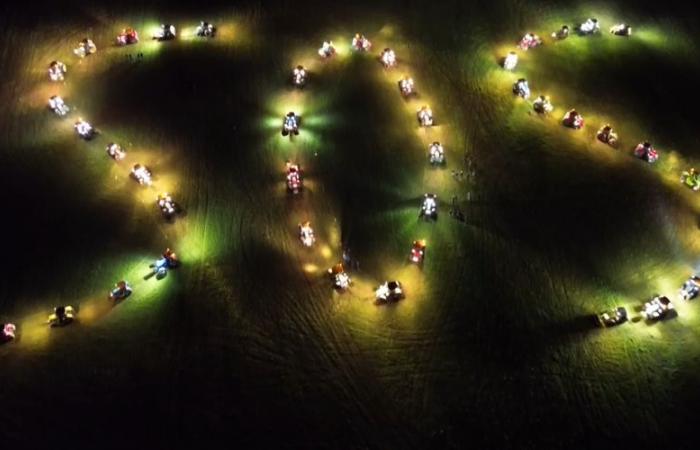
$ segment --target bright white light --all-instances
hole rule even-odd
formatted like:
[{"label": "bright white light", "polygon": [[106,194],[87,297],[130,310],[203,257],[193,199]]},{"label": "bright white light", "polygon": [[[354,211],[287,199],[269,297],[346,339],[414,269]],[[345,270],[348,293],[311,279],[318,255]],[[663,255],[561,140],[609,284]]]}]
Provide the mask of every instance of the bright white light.
[{"label": "bright white light", "polygon": [[65,75],[67,71],[65,64],[59,61],[53,61],[50,65],[48,70],[50,79],[53,81],[63,81]]},{"label": "bright white light", "polygon": [[436,141],[431,144],[429,148],[429,160],[431,164],[443,164],[445,161],[444,149],[442,145]]},{"label": "bright white light", "polygon": [[311,247],[315,242],[315,238],[313,229],[312,229],[309,221],[299,224],[299,229],[300,239],[303,245],[307,247]]},{"label": "bright white light", "polygon": [[548,97],[541,95],[533,103],[533,108],[537,113],[545,114],[549,113],[553,111],[553,106],[550,101]]},{"label": "bright white light", "polygon": [[383,64],[386,68],[393,67],[396,65],[396,56],[394,51],[389,48],[385,48],[381,54],[381,60]]},{"label": "bright white light", "polygon": [[517,46],[522,50],[527,51],[528,49],[533,48],[542,44],[542,40],[536,35],[532,33],[526,33]]},{"label": "bright white light", "polygon": [[150,186],[152,183],[152,175],[150,171],[144,166],[140,164],[135,164],[133,167],[131,172],[134,178],[142,185]]},{"label": "bright white light", "polygon": [[91,39],[85,38],[78,45],[73,51],[78,57],[82,58],[95,53],[97,50],[96,46]]},{"label": "bright white light", "polygon": [[513,88],[513,92],[524,99],[528,99],[531,94],[529,86],[527,80],[523,78],[521,78],[514,84]]},{"label": "bright white light", "polygon": [[510,71],[514,70],[518,62],[518,57],[516,53],[512,51],[506,56],[506,57],[503,64],[503,68]]},{"label": "bright white light", "polygon": [[93,136],[94,131],[91,125],[87,122],[81,118],[75,123],[74,126],[78,134],[83,138],[88,139]]},{"label": "bright white light", "polygon": [[300,65],[294,69],[293,74],[293,83],[298,87],[302,87],[306,82],[307,77],[307,73],[304,67]]},{"label": "bright white light", "polygon": [[334,46],[333,45],[332,41],[324,41],[321,47],[318,51],[319,56],[323,58],[329,58],[335,55],[336,51]]},{"label": "bright white light", "polygon": [[428,106],[424,106],[419,109],[417,113],[419,122],[421,126],[428,127],[433,125],[433,119],[432,110]]},{"label": "bright white light", "polygon": [[65,116],[70,110],[68,106],[64,103],[63,99],[59,96],[52,96],[49,100],[49,106],[57,115],[61,116]]},{"label": "bright white light", "polygon": [[411,95],[414,91],[414,82],[412,78],[408,77],[403,77],[399,82],[399,87],[402,94],[402,95],[407,96]]},{"label": "bright white light", "polygon": [[353,49],[360,51],[369,51],[372,45],[370,41],[361,34],[357,33],[352,40],[352,45]]},{"label": "bright white light", "polygon": [[592,34],[598,32],[600,27],[597,19],[593,18],[589,18],[579,26],[579,31],[583,34]]}]

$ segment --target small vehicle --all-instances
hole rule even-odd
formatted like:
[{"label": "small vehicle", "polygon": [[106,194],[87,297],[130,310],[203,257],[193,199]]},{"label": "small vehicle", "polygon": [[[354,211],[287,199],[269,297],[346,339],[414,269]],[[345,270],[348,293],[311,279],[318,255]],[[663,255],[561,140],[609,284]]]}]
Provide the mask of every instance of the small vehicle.
[{"label": "small vehicle", "polygon": [[598,130],[596,136],[599,141],[609,145],[616,148],[618,141],[618,136],[616,132],[615,133],[610,124],[606,124]]},{"label": "small vehicle", "polygon": [[435,194],[425,193],[421,208],[419,216],[420,218],[436,220],[438,216],[437,209],[437,197]]},{"label": "small vehicle", "polygon": [[379,303],[388,303],[400,300],[405,298],[405,294],[399,281],[385,281],[376,289],[375,294],[376,301]]},{"label": "small vehicle", "polygon": [[300,239],[303,245],[307,247],[311,247],[315,242],[315,237],[314,232],[309,221],[299,224],[299,233]]},{"label": "small vehicle", "polygon": [[153,268],[153,272],[156,276],[156,278],[161,279],[166,276],[169,269],[175,268],[179,266],[179,261],[175,253],[168,248],[166,249],[160,258],[150,265],[151,268]]},{"label": "small vehicle", "polygon": [[516,53],[517,52],[512,51],[508,53],[508,55],[504,58],[503,63],[503,68],[510,71],[514,70],[517,65],[518,61],[518,57]]},{"label": "small vehicle", "polygon": [[299,165],[288,161],[286,165],[287,165],[287,174],[286,179],[287,185],[287,189],[291,192],[295,194],[299,193],[302,187],[301,169]]},{"label": "small vehicle", "polygon": [[539,46],[543,43],[542,39],[538,36],[532,33],[526,33],[520,41],[518,46],[521,50],[526,51],[529,49]]},{"label": "small vehicle", "polygon": [[109,299],[115,301],[122,300],[130,296],[133,291],[127,281],[121,280],[115,286],[109,293]]},{"label": "small vehicle", "polygon": [[342,263],[339,263],[328,269],[328,273],[333,283],[333,286],[335,289],[343,291],[348,289],[352,283],[351,279],[347,272],[345,272],[344,267]]},{"label": "small vehicle", "polygon": [[96,53],[97,49],[96,46],[92,40],[88,38],[86,38],[79,42],[78,46],[73,51],[78,57],[83,58],[92,54]]},{"label": "small vehicle", "polygon": [[417,240],[413,242],[412,247],[410,255],[410,261],[419,265],[423,263],[425,257],[426,249],[426,240]]},{"label": "small vehicle", "polygon": [[71,109],[68,107],[60,96],[55,95],[50,98],[48,103],[50,109],[59,116],[64,117]]},{"label": "small vehicle", "polygon": [[584,118],[574,109],[572,109],[567,112],[562,120],[563,125],[570,128],[577,129],[581,129],[584,125]]},{"label": "small vehicle", "polygon": [[170,194],[166,193],[160,193],[157,198],[157,204],[161,211],[161,212],[166,219],[171,219],[174,215],[178,213],[179,209],[178,205],[174,202]]},{"label": "small vehicle", "polygon": [[596,18],[588,18],[587,20],[578,26],[577,30],[580,35],[591,35],[600,32],[600,26]]},{"label": "small vehicle", "polygon": [[441,165],[445,163],[445,158],[444,149],[440,142],[436,141],[430,145],[429,150],[429,160],[430,164],[435,165]]},{"label": "small vehicle", "polygon": [[301,88],[306,84],[307,78],[307,73],[305,69],[302,65],[298,65],[293,71],[292,81],[295,86]]},{"label": "small vehicle", "polygon": [[138,34],[137,31],[132,28],[125,28],[118,34],[116,39],[117,45],[122,46],[130,45],[135,44],[139,42]]},{"label": "small vehicle", "polygon": [[51,81],[63,81],[65,75],[67,71],[66,65],[59,61],[52,61],[49,66],[48,73],[49,73],[49,77]]},{"label": "small vehicle", "polygon": [[54,309],[54,313],[48,317],[48,323],[51,327],[55,327],[64,326],[69,324],[73,322],[75,318],[75,312],[73,306],[59,306]]},{"label": "small vehicle", "polygon": [[525,78],[521,78],[517,80],[512,89],[514,94],[518,95],[524,99],[528,99],[531,94],[527,80]]},{"label": "small vehicle", "polygon": [[79,118],[77,122],[73,125],[76,131],[80,137],[86,140],[92,139],[96,134],[96,132],[92,126],[86,121],[81,118]]},{"label": "small vehicle", "polygon": [[332,41],[324,41],[321,47],[318,51],[319,56],[320,56],[325,59],[333,57],[336,53],[335,47],[333,45]]},{"label": "small vehicle", "polygon": [[0,343],[5,343],[15,339],[16,325],[11,323],[7,323],[3,325],[0,331]]},{"label": "small vehicle", "polygon": [[553,39],[558,40],[562,40],[566,39],[569,35],[569,27],[566,25],[562,25],[562,27],[557,31],[552,33],[551,35]]},{"label": "small vehicle", "polygon": [[674,309],[674,307],[670,300],[665,296],[659,296],[657,295],[648,302],[644,303],[643,314],[647,320],[660,320],[666,317],[670,311]]},{"label": "small vehicle", "polygon": [[610,33],[617,36],[622,36],[626,37],[631,35],[632,33],[632,27],[623,23],[622,23],[614,25],[610,29]]},{"label": "small vehicle", "polygon": [[363,35],[359,33],[356,33],[352,40],[352,49],[359,51],[363,51],[365,52],[370,50],[372,45],[370,41]]},{"label": "small vehicle", "polygon": [[380,59],[385,68],[395,67],[397,61],[396,56],[394,51],[389,48],[385,48],[380,55]]},{"label": "small vehicle", "polygon": [[176,29],[173,25],[167,24],[161,24],[160,26],[152,38],[161,41],[171,40],[175,39],[176,35]]},{"label": "small vehicle", "polygon": [[408,77],[403,77],[398,83],[401,94],[405,97],[407,97],[414,94],[414,82],[412,78]]},{"label": "small vehicle", "polygon": [[535,100],[533,103],[533,107],[534,111],[540,114],[547,114],[553,112],[553,106],[550,101],[548,96],[540,95]]},{"label": "small vehicle", "polygon": [[299,126],[300,118],[293,112],[289,112],[285,117],[283,123],[282,131],[282,135],[284,136],[299,135]]},{"label": "small vehicle", "polygon": [[635,156],[650,163],[654,163],[658,159],[659,155],[656,149],[655,150],[649,142],[646,141],[638,144],[634,151]]},{"label": "small vehicle", "polygon": [[146,186],[150,186],[152,183],[152,175],[150,170],[146,167],[142,165],[137,163],[132,168],[131,172],[131,176],[140,184]]},{"label": "small vehicle", "polygon": [[123,150],[121,146],[115,143],[109,143],[106,147],[106,153],[113,159],[117,161],[125,159],[126,154],[125,150]]},{"label": "small vehicle", "polygon": [[417,117],[420,125],[424,127],[429,127],[433,125],[433,116],[432,111],[428,105],[423,105],[417,112]]},{"label": "small vehicle", "polygon": [[700,276],[694,275],[685,282],[680,290],[680,297],[684,300],[691,300],[697,297],[700,292]]},{"label": "small vehicle", "polygon": [[217,30],[215,26],[209,22],[201,21],[196,30],[196,35],[200,37],[212,38],[215,37]]},{"label": "small vehicle", "polygon": [[618,307],[611,310],[602,312],[596,316],[599,326],[604,327],[610,327],[618,325],[624,323],[628,318],[626,309],[623,307]]},{"label": "small vehicle", "polygon": [[688,187],[695,191],[700,190],[700,174],[693,167],[688,171],[684,171],[681,176],[680,181]]}]

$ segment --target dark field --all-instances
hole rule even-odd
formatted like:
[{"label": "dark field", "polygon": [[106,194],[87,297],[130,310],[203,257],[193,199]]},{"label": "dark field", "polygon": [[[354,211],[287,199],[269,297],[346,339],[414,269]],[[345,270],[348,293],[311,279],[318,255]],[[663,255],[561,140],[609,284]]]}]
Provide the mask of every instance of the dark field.
[{"label": "dark field", "polygon": [[[21,447],[69,444],[81,447],[131,447],[385,449],[695,448],[696,409],[700,398],[700,304],[676,300],[678,288],[698,267],[700,195],[678,183],[680,173],[700,161],[695,109],[700,68],[696,13],[676,4],[550,4],[514,0],[329,4],[302,1],[191,6],[128,1],[117,5],[99,0],[89,4],[0,5],[0,199],[3,221],[0,321],[18,324],[17,340],[0,346],[0,440]],[[350,292],[334,293],[324,271],[339,260],[346,246],[360,263]],[[527,77],[534,94],[550,94],[556,110],[541,119],[509,89],[520,76]],[[572,27],[592,15],[602,20],[602,35],[553,43],[547,36],[566,22]],[[642,320],[638,309],[656,292],[672,297],[679,317],[655,323]],[[514,74],[499,68],[498,61],[529,30],[545,38],[545,45],[524,53]],[[150,264],[166,246],[177,251],[184,264],[162,280],[144,279]],[[376,306],[372,289],[384,279],[401,279],[408,297],[394,305]],[[633,319],[617,328],[596,329],[590,315],[617,305],[626,306]],[[50,330],[44,318],[60,303],[79,307],[77,324]],[[154,198],[165,189],[186,209],[172,224],[162,220]],[[285,192],[285,160],[300,162],[306,187],[300,196]],[[652,166],[632,157],[632,147],[647,138],[660,149],[660,160]],[[434,223],[417,220],[423,193],[437,193],[440,218]],[[615,150],[594,140],[597,128],[610,121],[621,134],[621,146]],[[133,283],[134,295],[115,306],[106,299],[109,288],[122,277]],[[154,170],[154,187],[144,188],[127,177],[130,166],[139,161]],[[291,139],[280,136],[282,117],[291,109],[302,116],[301,134]],[[171,21],[182,35],[172,43],[149,40],[152,27]],[[89,120],[101,133],[89,143],[78,139],[71,126],[79,115]],[[447,167],[431,168],[427,161],[427,146],[438,139],[446,147]],[[138,29],[142,43],[122,49],[113,45],[114,37],[125,25]],[[59,93],[73,109],[67,118],[60,119],[45,108],[48,96]],[[298,243],[297,223],[311,219],[318,242],[309,250]],[[50,84],[44,69],[55,58],[68,64],[66,83]],[[422,238],[429,243],[423,268],[408,263],[411,241]],[[583,130],[565,129],[558,120],[574,105],[587,120]],[[98,53],[80,61],[70,50],[87,34],[97,43]],[[374,42],[371,54],[351,54],[348,43],[357,30]],[[214,40],[197,40],[191,32],[202,18],[220,26]],[[418,97],[404,101],[395,84],[404,73],[415,79]],[[427,102],[435,113],[436,127],[419,129],[414,111]],[[303,63],[312,75],[301,92],[290,85],[290,70]],[[385,46],[397,50],[398,68],[384,70],[376,57]],[[340,52],[334,60],[322,62],[315,52],[325,39],[332,39]],[[626,39],[607,34],[610,24],[623,21],[633,24],[634,34]],[[127,148],[127,159],[115,163],[103,149],[113,140]],[[467,218],[463,224],[448,215],[453,195]],[[451,170],[476,171],[458,181]],[[142,61],[129,62],[127,54],[145,53]]]}]

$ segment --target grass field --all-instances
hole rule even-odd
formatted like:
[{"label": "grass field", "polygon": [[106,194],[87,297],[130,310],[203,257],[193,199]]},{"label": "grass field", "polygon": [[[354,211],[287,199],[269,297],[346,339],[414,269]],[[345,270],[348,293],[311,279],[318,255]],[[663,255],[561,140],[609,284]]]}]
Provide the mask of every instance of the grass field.
[{"label": "grass field", "polygon": [[[460,2],[332,5],[313,2],[198,7],[142,3],[32,6],[28,12],[6,5],[1,24],[0,202],[3,206],[5,255],[0,286],[0,321],[18,324],[18,339],[0,347],[0,439],[31,447],[67,430],[79,446],[188,444],[243,448],[620,448],[694,448],[694,407],[700,395],[695,375],[700,367],[700,305],[675,301],[679,317],[651,325],[640,319],[638,309],[655,292],[672,296],[697,267],[699,195],[677,182],[681,173],[700,159],[691,88],[700,75],[695,17],[675,4],[618,6],[587,3],[559,6],[502,0],[485,4]],[[602,36],[551,41],[522,55],[515,73],[504,72],[497,63],[527,30],[545,37],[565,23],[579,23],[591,14],[603,21]],[[361,264],[349,293],[333,292],[324,271],[339,259],[345,245]],[[556,109],[550,117],[539,117],[510,92],[513,81],[527,76],[534,94],[549,93]],[[184,264],[162,280],[144,279],[150,262],[168,245],[178,252]],[[392,277],[404,282],[408,298],[394,305],[376,306],[372,287]],[[606,331],[594,328],[589,315],[617,305],[632,311],[631,322]],[[159,190],[170,191],[186,210],[174,223],[164,223],[154,203]],[[49,330],[44,319],[57,304],[80,306],[78,324]],[[305,189],[298,197],[285,192],[284,163],[291,158],[303,166]],[[421,198],[428,191],[440,198],[440,218],[435,224],[417,220]],[[654,166],[633,158],[631,149],[644,138],[653,141],[662,154]],[[105,298],[110,287],[122,277],[132,282],[135,294],[115,307]],[[154,170],[154,188],[143,188],[128,178],[128,169],[138,161]],[[162,21],[174,23],[182,35],[175,42],[152,42],[147,35]],[[595,141],[595,131],[610,121],[622,136],[617,151]],[[76,116],[87,118],[101,132],[92,142],[78,140],[71,126]],[[291,139],[280,136],[282,117],[291,109],[302,116],[301,134]],[[141,44],[123,49],[111,46],[117,31],[131,25],[141,33]],[[437,139],[447,148],[447,167],[435,170],[427,162],[427,146]],[[49,61],[59,58],[69,65],[65,84],[49,84],[44,71]],[[429,244],[423,269],[407,263],[411,241],[423,237]],[[305,250],[297,240],[297,223],[311,219],[317,235],[316,246]],[[200,19],[212,20],[221,31],[215,40],[199,41],[191,33]],[[98,53],[80,61],[70,51],[87,32],[98,46]],[[56,118],[44,104],[56,92],[74,109],[67,119]],[[578,132],[560,126],[561,115],[574,105],[587,121]],[[359,30],[374,42],[371,54],[351,54],[348,40]],[[302,92],[290,86],[290,70],[301,62],[312,74]],[[405,73],[416,80],[418,98],[402,100],[396,82]],[[432,106],[437,126],[419,129],[414,113],[425,102]],[[396,69],[384,70],[376,57],[383,47],[393,47],[400,61]],[[315,50],[330,37],[340,50],[335,61],[320,61]],[[634,24],[630,39],[608,36],[607,27],[622,20]],[[113,140],[127,147],[127,160],[114,163],[103,150]],[[467,216],[463,225],[447,215],[453,195]],[[476,175],[455,181],[451,170],[469,170],[470,160]],[[144,61],[130,62],[125,54],[144,52]]]}]

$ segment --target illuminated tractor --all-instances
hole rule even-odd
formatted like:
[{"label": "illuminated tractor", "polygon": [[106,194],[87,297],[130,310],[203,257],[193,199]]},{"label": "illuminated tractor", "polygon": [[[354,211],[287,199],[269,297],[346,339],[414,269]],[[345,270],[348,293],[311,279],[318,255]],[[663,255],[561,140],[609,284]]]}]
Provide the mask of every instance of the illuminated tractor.
[{"label": "illuminated tractor", "polygon": [[517,65],[518,61],[518,57],[516,53],[517,52],[512,51],[508,53],[508,54],[504,59],[503,64],[503,68],[510,71],[514,70]]},{"label": "illuminated tractor", "polygon": [[311,247],[315,242],[315,237],[314,232],[309,221],[307,221],[299,224],[299,236],[302,243],[305,247]]},{"label": "illuminated tractor", "polygon": [[638,158],[646,161],[649,163],[654,163],[658,159],[659,155],[656,149],[648,142],[643,142],[638,144],[634,150],[634,155]]},{"label": "illuminated tractor", "polygon": [[126,155],[125,149],[124,151],[121,146],[115,143],[109,143],[106,147],[106,152],[110,157],[116,161],[123,160]]},{"label": "illuminated tractor", "polygon": [[700,276],[694,275],[685,282],[680,290],[680,297],[684,300],[691,300],[697,297],[700,292]]},{"label": "illuminated tractor", "polygon": [[97,48],[93,41],[88,38],[81,40],[78,45],[73,51],[78,57],[83,58],[92,54],[96,53]]},{"label": "illuminated tractor", "polygon": [[389,48],[385,48],[380,55],[380,59],[385,68],[390,68],[395,66],[397,62],[396,56],[394,51]]},{"label": "illuminated tractor", "polygon": [[167,24],[161,24],[160,26],[154,34],[153,39],[161,41],[171,40],[175,39],[176,35],[176,29],[173,25]]},{"label": "illuminated tractor", "polygon": [[612,128],[610,124],[606,124],[598,130],[596,136],[599,141],[609,145],[616,148],[618,141],[618,135]]},{"label": "illuminated tractor", "polygon": [[16,325],[11,323],[7,323],[2,325],[2,329],[0,331],[0,343],[5,343],[15,339]]},{"label": "illuminated tractor", "polygon": [[401,300],[406,297],[401,284],[399,281],[385,281],[376,289],[375,294],[376,301],[379,303],[389,303]]},{"label": "illuminated tractor", "polygon": [[693,167],[687,171],[683,171],[680,179],[681,183],[692,189],[694,191],[700,190],[700,174]]},{"label": "illuminated tractor", "polygon": [[411,96],[414,92],[414,82],[412,78],[408,77],[403,77],[398,83],[401,94],[405,97]]},{"label": "illuminated tractor", "polygon": [[77,122],[73,125],[76,131],[80,137],[86,140],[92,139],[96,134],[96,132],[92,126],[88,122],[81,118],[79,118]]},{"label": "illuminated tractor", "polygon": [[50,109],[57,115],[62,117],[66,115],[70,110],[63,100],[60,96],[55,95],[50,98],[48,103]]},{"label": "illuminated tractor", "polygon": [[177,204],[176,204],[169,193],[160,193],[157,198],[157,204],[162,214],[166,219],[170,219],[177,214],[179,209]]},{"label": "illuminated tractor", "polygon": [[356,33],[352,40],[352,48],[358,51],[363,51],[365,52],[370,50],[372,45],[370,41],[361,34],[360,33]]},{"label": "illuminated tractor", "polygon": [[180,263],[178,258],[176,254],[170,248],[166,248],[160,258],[153,263],[149,265],[157,279],[161,279],[166,276],[169,270],[178,267]]},{"label": "illuminated tractor", "polygon": [[196,31],[196,35],[200,37],[212,38],[215,37],[217,30],[215,26],[209,22],[201,21]]},{"label": "illuminated tractor", "polygon": [[521,78],[515,82],[512,89],[514,94],[518,95],[524,99],[528,99],[531,94],[529,86],[527,81],[525,78]]},{"label": "illuminated tractor", "polygon": [[644,303],[643,314],[647,320],[660,320],[668,316],[669,312],[675,308],[667,296],[659,296],[657,295],[648,302]]},{"label": "illuminated tractor", "polygon": [[553,106],[550,101],[548,96],[540,95],[535,99],[533,103],[533,110],[539,114],[547,114],[553,112]]},{"label": "illuminated tractor", "polygon": [[285,117],[283,122],[282,133],[283,136],[290,136],[299,134],[299,126],[300,118],[293,112],[289,112]]},{"label": "illuminated tractor", "polygon": [[570,128],[577,129],[581,129],[584,125],[584,118],[574,109],[570,109],[565,115],[562,120],[563,125]]},{"label": "illuminated tractor", "polygon": [[552,38],[556,40],[562,40],[566,39],[569,35],[570,30],[568,26],[566,25],[562,25],[562,27],[557,31],[552,33]]},{"label": "illuminated tractor", "polygon": [[116,39],[117,45],[123,46],[135,44],[139,42],[138,34],[136,30],[132,28],[125,28],[118,34]]},{"label": "illuminated tractor", "polygon": [[520,41],[518,46],[521,50],[526,51],[529,49],[536,47],[542,44],[542,39],[538,36],[532,33],[526,33]]},{"label": "illuminated tractor", "polygon": [[336,54],[336,50],[332,42],[333,41],[324,41],[322,45],[319,49],[318,52],[319,56],[325,59],[333,57]]},{"label": "illuminated tractor", "polygon": [[292,81],[295,86],[300,88],[304,87],[307,81],[307,70],[301,65],[299,65],[294,68],[292,77]]},{"label": "illuminated tractor", "polygon": [[417,117],[420,125],[424,127],[430,127],[434,124],[432,111],[428,105],[423,105],[417,112]]},{"label": "illuminated tractor", "polygon": [[59,61],[52,61],[49,66],[48,73],[51,81],[63,81],[66,73],[67,69],[65,64]]},{"label": "illuminated tractor", "polygon": [[597,319],[599,326],[604,327],[610,327],[618,325],[623,323],[628,320],[627,310],[623,307],[618,307],[611,310],[602,312],[597,315]]},{"label": "illuminated tractor", "polygon": [[152,183],[152,175],[150,170],[146,167],[140,164],[135,164],[131,170],[131,174],[132,178],[142,185],[146,186],[150,186]]},{"label": "illuminated tractor", "polygon": [[71,306],[59,306],[54,308],[54,312],[48,317],[48,322],[51,327],[59,327],[67,325],[73,322],[75,318],[75,309]]},{"label": "illuminated tractor", "polygon": [[328,269],[328,273],[331,278],[334,288],[341,291],[347,290],[350,286],[352,282],[351,278],[345,270],[342,263],[339,263]]},{"label": "illuminated tractor", "polygon": [[416,264],[422,264],[424,260],[426,251],[426,240],[417,240],[413,242],[410,255],[410,261]]},{"label": "illuminated tractor", "polygon": [[610,30],[610,33],[617,36],[622,36],[626,37],[631,35],[632,33],[632,27],[623,23],[622,23],[614,25]]},{"label": "illuminated tractor", "polygon": [[438,215],[437,208],[437,196],[434,194],[426,193],[424,196],[420,212],[419,217],[432,220],[437,220]]},{"label": "illuminated tractor", "polygon": [[292,163],[288,161],[286,165],[287,169],[286,181],[287,185],[287,189],[291,192],[295,194],[299,193],[302,187],[301,169],[299,165]]},{"label": "illuminated tractor", "polygon": [[435,165],[441,165],[445,164],[445,155],[443,146],[438,141],[434,141],[429,147],[429,160],[430,164]]},{"label": "illuminated tractor", "polygon": [[126,281],[122,280],[115,284],[115,287],[109,292],[109,299],[113,301],[117,301],[122,300],[130,296],[133,291],[130,285]]},{"label": "illuminated tractor", "polygon": [[588,18],[587,20],[578,26],[578,31],[580,35],[590,35],[598,33],[600,30],[600,26],[598,20],[595,18]]}]

